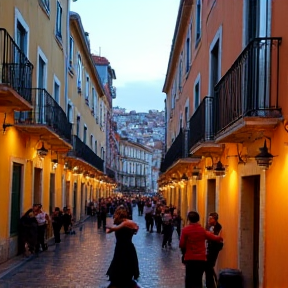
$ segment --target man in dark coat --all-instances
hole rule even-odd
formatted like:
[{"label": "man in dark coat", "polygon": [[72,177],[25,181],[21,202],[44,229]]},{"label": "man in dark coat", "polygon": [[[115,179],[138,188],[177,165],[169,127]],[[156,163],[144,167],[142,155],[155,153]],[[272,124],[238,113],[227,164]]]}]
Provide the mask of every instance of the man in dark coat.
[{"label": "man in dark coat", "polygon": [[[223,242],[216,242],[208,240],[207,243],[207,258],[205,270],[206,280],[206,287],[209,288],[216,288],[217,286],[217,276],[214,270],[214,266],[215,266],[218,255],[220,251],[223,247]],[[208,219],[208,225],[207,230],[211,232],[215,235],[221,236],[220,235],[220,234],[222,227],[220,223],[218,221],[218,213],[214,212],[213,212],[209,214]]]}]

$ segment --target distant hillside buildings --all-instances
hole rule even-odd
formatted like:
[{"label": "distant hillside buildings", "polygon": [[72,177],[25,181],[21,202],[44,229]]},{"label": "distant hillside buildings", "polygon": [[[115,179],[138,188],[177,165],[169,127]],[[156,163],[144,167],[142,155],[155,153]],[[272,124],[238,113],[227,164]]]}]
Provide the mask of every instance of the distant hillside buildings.
[{"label": "distant hillside buildings", "polygon": [[[145,188],[146,192],[152,192],[154,193],[158,191],[158,186],[157,182],[164,145],[165,125],[164,118],[164,111],[159,112],[158,110],[151,110],[147,113],[138,113],[135,111],[131,111],[127,113],[125,108],[113,107],[113,119],[115,131],[120,137],[123,146],[126,142],[127,150],[134,143],[135,146],[143,147],[147,147],[147,151],[150,151],[149,161],[146,161],[144,170],[145,172],[142,178],[141,187]],[[125,191],[129,191],[134,192],[135,188],[131,181],[126,181],[125,182]],[[137,159],[130,159],[131,163],[137,161]],[[141,189],[136,189],[136,191],[141,191]],[[133,175],[133,168],[131,172]],[[128,169],[124,172],[127,173]],[[132,184],[129,186],[129,182]]]}]

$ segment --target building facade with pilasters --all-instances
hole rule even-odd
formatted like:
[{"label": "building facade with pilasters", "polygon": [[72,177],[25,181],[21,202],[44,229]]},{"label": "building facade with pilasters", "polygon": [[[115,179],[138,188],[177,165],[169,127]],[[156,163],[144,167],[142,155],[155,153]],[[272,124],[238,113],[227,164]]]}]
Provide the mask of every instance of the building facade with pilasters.
[{"label": "building facade with pilasters", "polygon": [[223,227],[224,248],[218,256],[217,271],[228,267],[242,270],[245,287],[286,287],[288,283],[278,268],[285,266],[286,245],[283,228],[287,220],[286,210],[287,162],[287,117],[288,105],[286,100],[287,80],[287,70],[286,39],[288,35],[284,27],[287,20],[283,12],[288,8],[286,1],[221,1],[181,0],[180,4],[168,66],[167,73],[163,89],[166,94],[166,141],[167,149],[161,168],[162,172],[158,181],[160,188],[167,200],[181,209],[181,215],[185,220],[188,210],[197,210],[200,214],[200,222],[204,227],[207,222],[208,214],[215,211],[219,213],[219,220]]},{"label": "building facade with pilasters", "polygon": [[[70,68],[77,62],[70,53],[73,47],[69,30],[83,44],[77,43],[85,61],[85,69],[89,74],[97,92],[103,103],[97,106],[102,113],[102,119],[105,115],[105,97],[101,92],[101,83],[97,79],[92,60],[90,65],[85,39],[81,38],[81,32],[77,21],[70,18],[70,1],[24,0],[0,1],[0,119],[1,123],[0,144],[1,159],[0,164],[0,177],[2,188],[0,207],[0,263],[18,254],[19,218],[35,203],[42,203],[44,211],[51,214],[55,207],[71,206],[77,222],[85,212],[85,201],[97,195],[112,193],[113,181],[106,175],[104,170],[106,137],[105,132],[105,121],[102,122],[102,130],[95,124],[95,118],[91,112],[91,101],[87,106],[86,96],[92,97],[92,85],[88,86],[84,80],[81,87],[83,95],[79,95],[77,77]],[[81,127],[77,128],[77,115],[86,115]],[[49,225],[47,236],[52,237],[52,230]],[[87,128],[84,142],[85,122]],[[96,136],[99,141],[95,147]],[[76,137],[78,128],[80,137]],[[93,141],[88,133],[94,136]]]}]

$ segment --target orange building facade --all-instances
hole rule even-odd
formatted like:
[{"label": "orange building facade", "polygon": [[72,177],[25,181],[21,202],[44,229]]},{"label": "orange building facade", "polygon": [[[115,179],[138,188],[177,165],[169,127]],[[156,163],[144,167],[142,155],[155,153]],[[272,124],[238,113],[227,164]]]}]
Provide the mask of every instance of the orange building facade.
[{"label": "orange building facade", "polygon": [[184,220],[189,210],[197,210],[201,218],[201,224],[206,225],[208,213],[218,211],[219,221],[223,227],[224,247],[218,256],[217,269],[235,268],[242,270],[245,287],[288,287],[288,280],[283,277],[287,252],[285,240],[288,233],[284,228],[288,218],[286,188],[288,184],[288,146],[287,121],[288,104],[286,100],[287,80],[288,75],[286,65],[288,59],[286,38],[288,34],[285,29],[288,20],[284,13],[288,7],[286,1],[268,1],[181,0],[179,8],[165,82],[163,90],[166,94],[166,141],[167,151],[162,165],[159,186],[168,203],[178,206]]}]

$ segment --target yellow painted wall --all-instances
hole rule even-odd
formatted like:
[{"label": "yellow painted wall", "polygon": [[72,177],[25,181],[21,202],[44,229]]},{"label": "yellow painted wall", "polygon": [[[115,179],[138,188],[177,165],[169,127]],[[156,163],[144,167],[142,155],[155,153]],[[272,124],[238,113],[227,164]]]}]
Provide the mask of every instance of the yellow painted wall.
[{"label": "yellow painted wall", "polygon": [[[94,68],[91,59],[82,43],[82,39],[79,34],[78,27],[74,25],[70,24],[71,34],[74,40],[74,73],[73,77],[70,73],[69,80],[69,97],[75,107],[74,113],[74,117],[73,134],[76,135],[76,129],[77,117],[79,113],[81,118],[80,135],[80,139],[83,140],[83,136],[84,122],[87,126],[87,141],[86,145],[90,147],[90,135],[92,134],[98,145],[97,149],[97,153],[100,158],[101,154],[101,146],[105,148],[106,152],[106,130],[102,131],[100,128],[100,120],[97,125],[95,118],[91,115],[91,110],[85,102],[85,94],[86,76],[86,72],[90,78],[90,92],[92,95],[92,89],[91,83],[95,88],[98,95],[98,100],[102,99],[107,106],[106,99],[100,87],[101,85],[96,77]],[[77,93],[77,56],[80,52],[83,67],[82,84],[82,94]],[[98,119],[99,115],[100,102],[97,103],[98,111]]]}]

